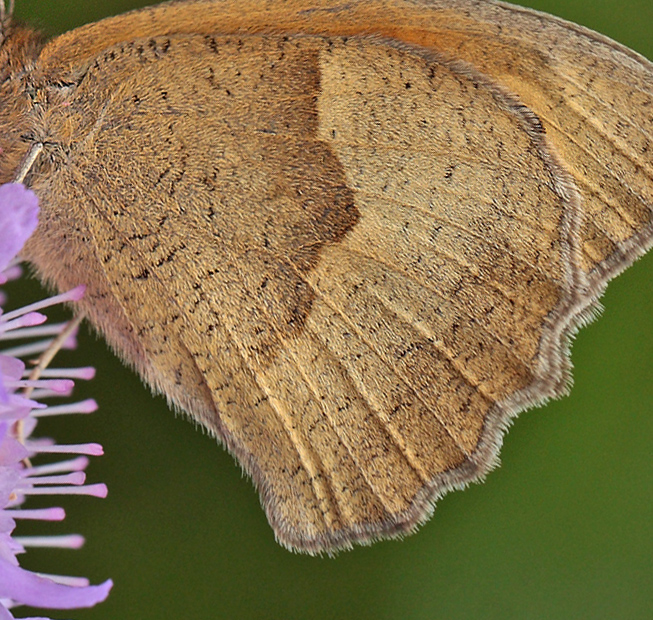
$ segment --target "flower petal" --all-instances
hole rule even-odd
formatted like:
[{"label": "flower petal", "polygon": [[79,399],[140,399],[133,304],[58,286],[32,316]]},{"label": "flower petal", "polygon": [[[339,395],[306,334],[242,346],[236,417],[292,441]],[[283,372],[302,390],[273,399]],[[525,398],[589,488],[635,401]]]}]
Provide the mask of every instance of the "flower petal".
[{"label": "flower petal", "polygon": [[36,228],[38,221],[38,199],[34,193],[18,183],[11,183],[0,186],[0,230],[4,231],[0,239],[0,272],[4,270],[19,252],[28,238]]},{"label": "flower petal", "polygon": [[65,609],[73,609],[92,606],[105,600],[113,584],[110,579],[97,586],[77,587],[62,585],[11,564],[0,557],[0,597],[11,599],[22,604],[40,608]]}]

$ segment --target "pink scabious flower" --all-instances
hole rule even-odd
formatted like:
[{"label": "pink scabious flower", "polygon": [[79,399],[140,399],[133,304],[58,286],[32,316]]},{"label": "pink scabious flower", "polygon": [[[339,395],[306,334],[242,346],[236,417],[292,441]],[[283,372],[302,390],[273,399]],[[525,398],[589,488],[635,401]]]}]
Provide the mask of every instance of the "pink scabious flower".
[{"label": "pink scabious flower", "polygon": [[[90,379],[94,374],[93,368],[55,370],[46,368],[50,353],[61,347],[73,348],[75,324],[45,325],[46,317],[38,311],[56,304],[81,299],[84,286],[11,312],[2,313],[4,297],[0,296],[0,341],[4,344],[13,339],[42,338],[37,342],[0,351],[0,620],[14,619],[12,610],[21,605],[53,609],[73,609],[93,606],[107,597],[112,585],[110,579],[99,586],[90,586],[87,579],[34,573],[20,567],[17,557],[28,547],[48,547],[79,548],[85,540],[78,535],[30,537],[18,537],[13,534],[18,520],[25,519],[47,521],[63,521],[65,514],[63,508],[25,509],[21,506],[29,495],[89,495],[105,498],[107,491],[105,484],[85,485],[84,470],[88,462],[86,455],[102,455],[102,448],[99,444],[61,445],[49,439],[31,437],[39,417],[54,415],[91,412],[98,408],[94,400],[88,400],[71,404],[50,405],[43,402],[53,397],[70,395],[74,379]],[[21,275],[16,256],[37,225],[38,201],[34,194],[19,184],[0,185],[0,285]],[[32,464],[41,454],[72,455],[62,461],[39,465]],[[20,357],[44,354],[35,371],[28,371]]]}]

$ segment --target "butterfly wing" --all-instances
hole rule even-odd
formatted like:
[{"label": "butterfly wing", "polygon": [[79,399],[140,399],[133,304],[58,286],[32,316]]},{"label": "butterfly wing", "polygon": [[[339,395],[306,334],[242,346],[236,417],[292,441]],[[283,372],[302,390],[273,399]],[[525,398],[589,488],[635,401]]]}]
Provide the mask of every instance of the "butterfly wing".
[{"label": "butterfly wing", "polygon": [[[579,207],[572,186],[543,140],[535,117],[481,76],[420,50],[370,38],[349,39],[174,36],[134,41],[106,51],[86,72],[73,91],[53,92],[47,129],[67,160],[33,181],[49,216],[34,250],[65,266],[53,277],[62,288],[79,279],[90,284],[84,309],[113,345],[157,389],[219,436],[255,480],[278,537],[288,546],[314,551],[407,530],[424,519],[436,497],[483,474],[494,461],[503,426],[521,406],[557,392],[564,377],[560,338],[576,311],[583,279],[573,260]],[[88,259],[102,267],[91,276],[80,266]],[[76,222],[77,238],[71,236],[62,211]],[[46,258],[31,254],[37,266]]]},{"label": "butterfly wing", "polygon": [[[51,156],[31,180],[44,205],[43,227],[26,252],[44,277],[64,287],[83,281],[90,285],[85,310],[113,346],[154,387],[217,434],[254,479],[277,537],[287,546],[314,553],[408,531],[427,518],[440,494],[480,478],[495,462],[503,431],[518,410],[565,390],[567,335],[587,316],[605,279],[650,245],[650,179],[640,169],[627,173],[629,156],[604,124],[593,138],[554,127],[536,106],[550,90],[531,98],[535,114],[493,77],[491,62],[478,69],[447,54],[465,38],[496,36],[501,5],[469,5],[474,11],[450,13],[444,3],[349,3],[346,7],[292,2],[286,16],[276,15],[273,2],[248,15],[249,25],[237,25],[245,13],[211,3],[177,3],[131,14],[128,32],[107,28],[125,41],[79,61],[94,43],[93,25],[57,39],[45,49],[33,77],[51,94],[47,123]],[[164,35],[130,39],[125,35],[157,32],[159,11],[178,11],[177,30],[184,30],[184,13],[203,5],[207,28],[258,31],[279,18],[280,29],[353,31],[356,22],[408,42],[357,36],[351,38]],[[641,205],[630,232],[613,224],[624,220],[602,193],[597,200],[606,215],[590,220],[586,214],[587,188],[580,173],[592,176],[596,161],[568,165],[563,155],[588,152],[576,142],[587,139],[613,154],[602,177],[614,189],[635,198],[618,206]],[[610,74],[617,81],[636,65],[639,93],[650,87],[651,65],[617,48],[622,57]],[[610,103],[648,141],[651,125],[628,114],[624,93]],[[591,255],[589,225],[616,239],[605,254]],[[60,79],[53,79],[52,61],[63,48],[71,50]],[[581,108],[572,95],[562,93],[561,111]],[[554,20],[554,25],[588,39],[590,35]],[[435,52],[422,46],[438,40],[442,49]],[[102,266],[90,275],[85,261]]]}]

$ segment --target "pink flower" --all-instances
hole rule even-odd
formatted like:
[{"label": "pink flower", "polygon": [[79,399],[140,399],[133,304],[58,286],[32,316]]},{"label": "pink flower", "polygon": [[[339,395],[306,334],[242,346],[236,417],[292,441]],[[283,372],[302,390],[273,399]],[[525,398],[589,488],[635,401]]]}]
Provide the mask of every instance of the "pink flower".
[{"label": "pink flower", "polygon": [[[63,508],[25,509],[21,507],[29,495],[60,495],[79,494],[106,497],[107,491],[105,484],[85,485],[84,470],[88,462],[87,455],[102,455],[102,448],[99,444],[60,445],[49,439],[33,439],[32,434],[40,416],[93,412],[98,407],[93,400],[58,406],[47,405],[42,402],[58,395],[70,395],[74,384],[72,379],[90,379],[94,374],[94,368],[43,370],[38,378],[31,380],[21,356],[43,353],[53,340],[46,339],[29,345],[0,351],[0,620],[13,619],[11,610],[20,605],[54,609],[72,609],[92,606],[106,598],[112,586],[110,579],[99,586],[89,586],[87,579],[37,574],[21,568],[17,558],[29,546],[79,548],[85,540],[80,535],[32,537],[21,538],[14,535],[17,520],[24,519],[47,521],[63,521],[65,514]],[[20,276],[16,256],[37,225],[38,201],[34,194],[19,184],[0,185],[0,284]],[[58,303],[78,300],[83,294],[83,286],[68,292],[6,314],[0,308],[0,339],[5,343],[13,338],[27,339],[31,337],[58,336],[64,339],[64,347],[74,347],[74,334],[65,333],[66,325],[43,326],[47,319],[39,310]],[[31,465],[43,453],[69,455],[73,457],[45,465]]]}]

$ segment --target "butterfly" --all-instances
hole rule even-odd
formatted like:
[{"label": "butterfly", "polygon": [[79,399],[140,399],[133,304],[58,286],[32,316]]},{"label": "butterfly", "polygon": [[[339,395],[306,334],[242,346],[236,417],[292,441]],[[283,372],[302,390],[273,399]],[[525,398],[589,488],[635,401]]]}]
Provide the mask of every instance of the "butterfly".
[{"label": "butterfly", "polygon": [[80,308],[116,351],[151,386],[213,433],[251,475],[278,540],[288,548],[316,554],[411,532],[428,518],[441,495],[483,477],[495,465],[505,428],[520,411],[566,392],[570,380],[569,339],[595,312],[606,283],[651,247],[653,233],[653,65],[642,56],[600,35],[551,16],[496,2],[403,0],[250,2],[194,0],[166,3],[87,25],[46,42],[32,30],[4,19],[0,118],[1,180],[20,179],[40,196],[42,221],[23,253],[43,280],[63,290],[84,282],[89,290]]}]

